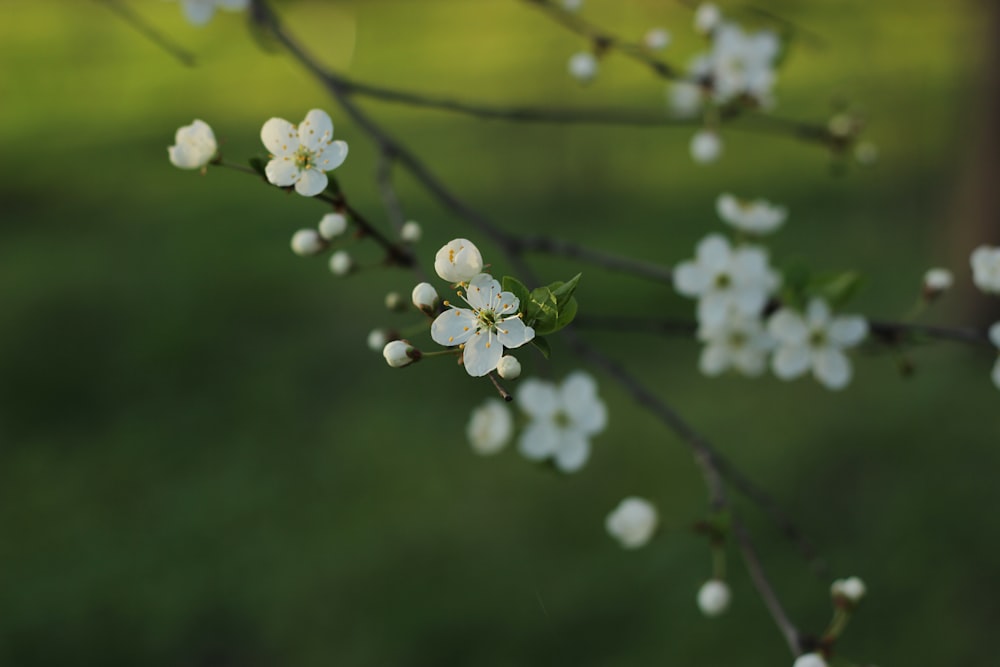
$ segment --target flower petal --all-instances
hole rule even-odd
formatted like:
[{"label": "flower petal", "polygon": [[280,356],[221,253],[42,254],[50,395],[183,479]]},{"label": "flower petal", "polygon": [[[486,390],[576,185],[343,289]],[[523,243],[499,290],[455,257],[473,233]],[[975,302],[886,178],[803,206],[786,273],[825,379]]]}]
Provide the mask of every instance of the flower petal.
[{"label": "flower petal", "polygon": [[683,262],[674,269],[673,276],[675,290],[683,296],[692,297],[698,297],[708,290],[712,281],[712,274],[699,264],[692,262]]},{"label": "flower petal", "polygon": [[756,377],[762,375],[766,368],[767,351],[763,349],[755,348],[748,346],[744,346],[733,358],[734,365],[745,375],[749,377]]},{"label": "flower petal", "polygon": [[1000,320],[991,326],[988,332],[989,339],[996,347],[1000,348]]},{"label": "flower petal", "polygon": [[519,317],[515,316],[505,319],[497,324],[497,337],[502,345],[506,348],[517,348],[533,339],[535,334],[534,329],[525,325]]},{"label": "flower petal", "polygon": [[295,154],[299,147],[298,135],[294,126],[286,120],[278,118],[270,118],[263,126],[261,132],[261,140],[270,153],[275,156],[290,156]]},{"label": "flower petal", "polygon": [[828,334],[831,341],[836,345],[840,347],[851,347],[856,345],[862,341],[867,335],[868,331],[868,325],[866,319],[860,316],[840,316],[833,319],[828,330]]},{"label": "flower petal", "polygon": [[333,170],[340,166],[345,160],[348,154],[348,144],[341,140],[337,140],[323,147],[316,154],[314,160],[314,165],[319,169],[325,172]]},{"label": "flower petal", "polygon": [[315,152],[324,147],[332,141],[333,133],[333,124],[331,118],[325,111],[318,109],[313,109],[307,112],[305,119],[299,124],[298,131],[299,142],[310,150]]},{"label": "flower petal", "polygon": [[729,348],[725,345],[713,344],[709,344],[704,347],[700,356],[699,363],[699,369],[705,375],[711,377],[716,377],[728,370],[732,362]]},{"label": "flower petal", "polygon": [[325,173],[314,168],[310,168],[302,172],[298,181],[296,182],[295,189],[300,195],[310,197],[320,194],[325,190],[328,184],[328,178]]},{"label": "flower petal", "polygon": [[991,378],[995,386],[1000,390],[1000,358],[998,358],[994,365],[991,375]]},{"label": "flower petal", "polygon": [[572,473],[581,469],[589,459],[590,451],[590,444],[587,438],[581,434],[564,430],[561,434],[554,456],[557,468],[564,473]]},{"label": "flower petal", "polygon": [[214,0],[182,0],[182,10],[185,17],[192,24],[198,26],[202,26],[208,23],[214,14],[215,10],[215,4]]},{"label": "flower petal", "polygon": [[431,337],[436,343],[446,346],[454,346],[463,343],[477,331],[478,321],[471,310],[459,308],[453,308],[437,316],[431,326]]},{"label": "flower petal", "polygon": [[727,317],[732,300],[731,294],[727,291],[710,291],[703,295],[698,302],[697,313],[697,317],[700,324],[708,329],[721,325]]},{"label": "flower petal", "polygon": [[468,340],[465,345],[463,357],[465,369],[470,376],[481,377],[486,375],[495,369],[502,356],[503,346],[492,333],[482,330],[478,330]]},{"label": "flower petal", "polygon": [[299,177],[300,173],[298,168],[293,159],[287,156],[272,158],[265,167],[265,171],[268,181],[276,186],[285,187],[295,184]]},{"label": "flower petal", "polygon": [[800,376],[806,372],[812,363],[812,359],[808,348],[804,345],[788,345],[778,348],[772,359],[772,370],[777,377],[783,380],[790,380]]},{"label": "flower petal", "polygon": [[519,439],[518,448],[522,455],[531,460],[543,460],[551,456],[555,453],[560,441],[560,432],[557,426],[551,421],[547,419],[536,419],[527,425]]},{"label": "flower petal", "polygon": [[724,270],[729,266],[731,253],[729,242],[722,236],[718,234],[710,234],[701,241],[698,245],[696,251],[697,262],[704,267],[718,271]]},{"label": "flower petal", "polygon": [[581,371],[576,371],[567,376],[563,381],[560,390],[560,396],[564,405],[568,408],[573,405],[586,403],[592,400],[597,394],[597,383],[588,373]]},{"label": "flower petal", "polygon": [[[481,273],[471,278],[467,292],[466,299],[473,308],[477,310],[485,308],[492,310],[494,307],[494,296],[500,294],[501,290],[500,284],[489,274]],[[462,251],[455,257],[458,259]]]},{"label": "flower petal", "polygon": [[852,370],[850,362],[846,355],[838,349],[832,347],[828,347],[814,352],[813,367],[814,375],[819,382],[829,389],[834,390],[844,389],[850,381],[852,374]]},{"label": "flower petal", "polygon": [[515,394],[517,403],[521,410],[537,420],[551,418],[559,408],[559,401],[555,387],[551,383],[535,379],[526,379],[521,382],[518,390]]},{"label": "flower petal", "polygon": [[830,309],[827,303],[823,299],[815,298],[809,301],[806,312],[806,320],[811,328],[826,328],[831,316]]},{"label": "flower petal", "polygon": [[801,316],[797,313],[788,309],[782,309],[772,315],[767,324],[768,332],[777,340],[787,344],[801,344],[805,342],[809,334],[808,330]]}]

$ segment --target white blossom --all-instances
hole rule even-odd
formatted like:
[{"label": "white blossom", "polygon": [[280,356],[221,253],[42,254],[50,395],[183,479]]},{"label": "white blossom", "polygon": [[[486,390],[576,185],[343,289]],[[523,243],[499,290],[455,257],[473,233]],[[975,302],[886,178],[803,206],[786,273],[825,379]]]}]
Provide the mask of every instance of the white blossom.
[{"label": "white blossom", "polygon": [[925,296],[929,298],[933,298],[938,296],[949,289],[953,286],[954,278],[952,272],[944,268],[931,268],[925,274],[923,280],[923,291]]},{"label": "white blossom", "polygon": [[845,579],[839,579],[833,582],[831,589],[831,595],[835,598],[843,597],[851,603],[856,604],[863,598],[866,593],[866,587],[863,581],[857,577],[852,577]]},{"label": "white blossom", "polygon": [[662,28],[652,28],[646,32],[643,38],[643,42],[646,47],[652,50],[661,50],[667,47],[671,41],[671,36],[669,32]]},{"label": "white blossom", "polygon": [[584,4],[584,0],[562,0],[562,5],[565,10],[569,12],[575,12],[580,10]]},{"label": "white blossom", "polygon": [[707,164],[715,161],[721,156],[723,149],[723,144],[720,136],[716,131],[704,129],[695,133],[692,137],[689,148],[692,159],[699,164]]},{"label": "white blossom", "polygon": [[722,104],[743,96],[750,96],[761,106],[767,108],[773,105],[771,92],[776,79],[774,68],[781,46],[777,34],[767,29],[747,34],[738,24],[726,22],[719,25],[713,33],[712,49],[710,53],[712,91],[715,102]]},{"label": "white blossom", "polygon": [[217,8],[224,9],[230,11],[238,11],[245,10],[249,5],[249,0],[180,0],[182,12],[187,20],[192,24],[198,26],[202,26],[208,23],[213,16]]},{"label": "white blossom", "polygon": [[[996,322],[989,329],[988,334],[991,342],[1000,350],[1000,322]],[[991,378],[995,386],[1000,390],[1000,356],[998,356],[992,371]]]},{"label": "white blossom", "polygon": [[677,266],[673,273],[675,289],[682,295],[698,299],[698,320],[701,325],[710,329],[721,325],[732,311],[746,317],[755,317],[761,313],[769,297],[780,286],[780,277],[770,266],[766,250],[760,246],[745,245],[732,248],[727,240],[719,234],[710,234],[697,245],[695,260],[684,262]]},{"label": "white blossom", "polygon": [[801,655],[794,662],[793,667],[828,667],[824,658],[818,653],[813,652]]},{"label": "white blossom", "polygon": [[716,203],[717,213],[721,219],[735,228],[748,233],[760,235],[767,234],[774,231],[783,224],[787,217],[787,208],[780,206],[774,205],[766,200],[760,199],[752,201],[742,200],[731,194],[725,193],[718,197]]},{"label": "white blossom", "polygon": [[335,275],[342,276],[349,274],[355,267],[354,261],[350,254],[346,251],[341,250],[333,253],[330,257],[329,262],[330,271]]},{"label": "white blossom", "polygon": [[411,294],[411,298],[413,305],[422,311],[429,313],[433,313],[437,308],[439,303],[439,296],[437,290],[430,284],[426,282],[421,282],[414,287]]},{"label": "white blossom", "polygon": [[483,455],[489,455],[497,453],[505,447],[511,438],[513,431],[513,420],[510,411],[504,403],[498,399],[492,398],[486,400],[483,404],[473,410],[470,420],[467,426],[466,433],[473,450],[477,453]]},{"label": "white blossom", "polygon": [[994,247],[983,245],[978,247],[971,253],[970,260],[973,272],[973,280],[976,286],[982,291],[988,293],[1000,294],[1000,247]]},{"label": "white blossom", "polygon": [[175,166],[182,169],[198,169],[206,166],[215,157],[217,150],[217,143],[212,128],[203,121],[196,119],[189,125],[180,127],[175,133],[175,145],[168,147],[168,154],[170,162]]},{"label": "white blossom", "polygon": [[388,342],[383,349],[383,356],[390,367],[397,368],[407,366],[420,358],[420,352],[413,347],[406,340],[396,340]]},{"label": "white blossom", "polygon": [[658,513],[654,505],[648,501],[638,497],[631,496],[624,498],[606,518],[605,525],[606,531],[626,549],[635,549],[646,545],[655,532],[658,522]]},{"label": "white blossom", "polygon": [[774,341],[766,330],[760,316],[748,316],[731,309],[724,320],[715,326],[700,326],[697,335],[699,340],[705,343],[700,356],[699,367],[702,373],[710,377],[717,376],[733,368],[745,376],[754,377],[763,374],[767,367],[767,358],[774,345]]},{"label": "white blossom", "polygon": [[385,299],[385,305],[388,310],[393,311],[400,311],[405,310],[405,303],[402,296],[397,291],[391,291],[386,294]]},{"label": "white blossom", "polygon": [[768,330],[778,343],[772,359],[772,369],[776,376],[784,380],[790,380],[801,376],[811,369],[815,378],[828,389],[837,390],[844,388],[851,381],[852,369],[850,361],[843,350],[857,345],[868,335],[868,324],[864,317],[844,315],[833,317],[826,302],[818,298],[810,300],[804,315],[785,307],[772,315],[768,323]]},{"label": "white blossom", "polygon": [[519,449],[526,458],[537,461],[552,459],[558,469],[567,473],[574,472],[583,467],[590,455],[590,438],[603,430],[607,422],[606,406],[597,394],[597,384],[591,376],[579,370],[566,377],[560,386],[537,379],[523,380],[515,398],[520,408],[531,420],[524,430],[519,440]]},{"label": "white blossom", "polygon": [[695,11],[694,24],[696,30],[700,33],[707,34],[713,31],[722,19],[722,13],[714,3],[706,2],[699,5]]},{"label": "white blossom", "polygon": [[857,144],[854,150],[854,155],[859,164],[867,166],[873,165],[877,162],[879,155],[879,150],[877,145],[868,141],[864,141]]},{"label": "white blossom", "polygon": [[704,101],[705,93],[701,85],[682,81],[667,85],[667,97],[670,109],[673,115],[678,118],[694,118],[699,114]]},{"label": "white blossom", "polygon": [[578,52],[569,59],[567,67],[571,76],[579,81],[586,83],[594,79],[597,75],[599,66],[596,56],[590,52]]},{"label": "white blossom", "polygon": [[312,229],[301,229],[295,232],[291,240],[291,248],[296,255],[303,256],[308,256],[315,255],[325,250],[326,244],[323,239],[317,231]]},{"label": "white blossom", "polygon": [[318,109],[311,109],[299,127],[281,118],[271,118],[263,126],[261,132],[262,142],[272,155],[264,170],[269,182],[280,187],[295,186],[295,191],[304,196],[314,196],[321,193],[329,185],[326,173],[341,165],[347,157],[349,147],[345,141],[333,140],[334,127],[328,113]]},{"label": "white blossom", "polygon": [[716,579],[711,579],[704,583],[699,590],[697,596],[697,603],[699,608],[704,615],[708,617],[716,617],[722,614],[728,609],[731,599],[731,594],[730,589],[724,580]]},{"label": "white blossom", "polygon": [[388,335],[385,330],[379,329],[374,329],[368,334],[367,341],[367,346],[373,351],[382,351],[389,340]]},{"label": "white blossom", "polygon": [[345,232],[347,228],[347,218],[342,214],[334,212],[324,215],[319,224],[318,229],[321,236],[327,240],[331,240]]},{"label": "white blossom", "polygon": [[419,223],[415,221],[407,221],[402,227],[400,231],[400,236],[401,240],[407,243],[416,243],[422,238],[422,229]]},{"label": "white blossom", "polygon": [[517,348],[534,338],[534,330],[524,324],[519,314],[519,300],[513,293],[501,291],[501,285],[488,274],[479,274],[470,280],[465,299],[470,308],[459,308],[445,302],[450,307],[432,322],[431,336],[434,341],[444,346],[462,346],[464,367],[470,376],[477,377],[484,376],[495,369],[503,354],[504,348]]},{"label": "white blossom", "polygon": [[497,372],[501,378],[509,380],[515,380],[520,376],[522,369],[520,362],[513,355],[505,355],[499,360],[497,367]]},{"label": "white blossom", "polygon": [[443,280],[453,283],[462,283],[467,282],[482,272],[483,266],[483,261],[479,250],[472,242],[466,239],[459,238],[451,241],[436,252],[434,267],[436,272]]}]

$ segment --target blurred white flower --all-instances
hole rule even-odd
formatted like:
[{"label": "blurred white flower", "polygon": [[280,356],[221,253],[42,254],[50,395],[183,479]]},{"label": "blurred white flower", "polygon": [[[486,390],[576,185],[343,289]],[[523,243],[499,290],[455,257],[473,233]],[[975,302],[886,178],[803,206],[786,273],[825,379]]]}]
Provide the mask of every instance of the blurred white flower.
[{"label": "blurred white flower", "polygon": [[711,579],[703,584],[699,590],[697,596],[697,603],[699,608],[704,615],[708,617],[716,617],[722,614],[728,609],[731,599],[731,592],[726,582],[718,579]]},{"label": "blurred white flower", "polygon": [[759,316],[746,316],[730,309],[726,318],[720,323],[714,326],[700,326],[697,335],[699,340],[705,343],[700,357],[699,366],[702,373],[710,377],[718,376],[730,369],[734,369],[747,376],[754,377],[761,375],[767,368],[767,357],[774,346],[774,341],[766,330]]},{"label": "blurred white flower", "polygon": [[519,449],[526,458],[537,461],[551,459],[562,472],[570,473],[579,470],[588,460],[590,452],[590,438],[604,429],[607,422],[606,406],[597,395],[597,383],[588,373],[578,371],[567,376],[559,387],[551,383],[531,378],[522,381],[515,400],[520,408],[531,420],[522,433],[519,442]]},{"label": "blurred white flower", "polygon": [[652,50],[661,50],[667,47],[671,41],[671,36],[669,32],[662,28],[652,28],[646,32],[643,38],[643,42],[646,47]]},{"label": "blurred white flower", "polygon": [[983,245],[978,247],[971,253],[970,260],[973,272],[973,280],[976,286],[982,291],[988,293],[1000,294],[1000,247],[994,247]]},{"label": "blurred white flower", "polygon": [[723,149],[723,144],[720,135],[713,130],[703,129],[695,133],[692,137],[689,148],[692,159],[697,163],[702,164],[707,164],[715,161],[721,156]]},{"label": "blurred white flower", "polygon": [[578,52],[569,59],[567,67],[571,76],[579,81],[586,83],[594,79],[598,72],[598,61],[594,54],[589,52]]},{"label": "blurred white flower", "polygon": [[494,370],[502,357],[504,348],[517,348],[534,338],[534,330],[524,324],[518,313],[519,299],[511,293],[502,291],[499,283],[488,274],[479,274],[470,281],[465,299],[470,308],[458,308],[445,302],[450,307],[432,322],[431,336],[434,341],[445,346],[462,346],[464,367],[470,376],[481,377]]},{"label": "blurred white flower", "polygon": [[412,290],[411,297],[413,305],[423,312],[430,314],[435,312],[439,303],[439,296],[437,290],[430,284],[426,282],[420,282]]},{"label": "blurred white flower", "polygon": [[407,366],[420,358],[420,352],[413,347],[405,340],[395,340],[386,344],[383,350],[383,356],[390,367],[397,368]]},{"label": "blurred white flower", "polygon": [[328,185],[327,172],[339,167],[344,161],[348,153],[347,142],[333,139],[333,125],[328,113],[318,109],[311,109],[298,127],[285,120],[278,118],[271,118],[262,126],[261,135],[262,142],[272,155],[264,170],[269,182],[280,187],[295,186],[295,191],[304,196],[314,196],[321,193]]},{"label": "blurred white flower", "polygon": [[515,380],[521,375],[522,369],[520,362],[513,355],[505,355],[499,360],[497,367],[497,372],[501,378],[509,380]]},{"label": "blurred white flower", "polygon": [[854,150],[854,155],[859,164],[867,166],[873,165],[878,161],[879,155],[879,150],[877,145],[868,141],[864,141],[857,144]]},{"label": "blurred white flower", "polygon": [[768,330],[778,343],[772,361],[772,369],[776,376],[784,380],[790,380],[801,376],[811,369],[815,378],[828,389],[837,390],[845,388],[852,378],[852,365],[843,350],[857,345],[868,335],[868,323],[863,317],[844,315],[833,317],[827,304],[823,299],[815,298],[810,301],[804,315],[784,307],[773,314],[768,323]]},{"label": "blurred white flower", "polygon": [[367,338],[367,346],[373,351],[382,351],[387,343],[388,341],[388,335],[383,329],[374,329],[369,334]]},{"label": "blurred white flower", "polygon": [[434,266],[436,272],[442,279],[452,283],[462,283],[467,282],[482,272],[483,264],[482,256],[477,248],[470,240],[459,238],[451,241],[444,246],[436,253]]},{"label": "blurred white flower", "polygon": [[780,277],[770,266],[766,250],[760,246],[745,245],[732,248],[727,240],[719,234],[710,234],[697,245],[695,260],[683,262],[676,267],[673,274],[675,289],[682,295],[698,299],[698,320],[700,325],[709,329],[721,326],[732,311],[749,318],[759,316],[769,297],[780,286]]},{"label": "blurred white flower", "polygon": [[783,224],[787,217],[787,208],[780,206],[774,205],[766,200],[760,199],[752,201],[742,200],[731,194],[725,193],[718,197],[716,203],[717,213],[723,221],[740,230],[752,234],[763,235],[774,231]]},{"label": "blurred white flower", "polygon": [[186,19],[192,24],[198,26],[202,26],[208,23],[214,15],[217,8],[224,9],[230,11],[238,11],[245,10],[249,5],[249,0],[179,0],[181,5],[182,11]]},{"label": "blurred white flower", "polygon": [[345,216],[339,213],[334,212],[324,215],[319,224],[318,229],[321,236],[326,240],[330,240],[344,233],[347,228],[347,220]]},{"label": "blurred white flower", "polygon": [[747,33],[738,24],[725,22],[719,25],[713,34],[712,49],[710,53],[712,90],[714,99],[721,104],[742,96],[752,97],[761,107],[768,108],[773,105],[771,92],[776,79],[774,67],[780,51],[781,44],[777,34],[769,30]]},{"label": "blurred white flower", "polygon": [[569,12],[575,12],[580,10],[584,4],[584,0],[562,0],[562,5],[565,10]]},{"label": "blurred white flower", "polygon": [[710,2],[706,2],[699,5],[695,11],[694,24],[695,30],[703,34],[707,34],[713,31],[722,19],[722,13],[716,5]]},{"label": "blurred white flower", "polygon": [[625,549],[635,549],[643,546],[648,543],[655,531],[658,523],[658,513],[655,507],[647,500],[636,497],[626,497],[618,505],[606,518],[605,525],[607,532],[621,544]]},{"label": "blurred white flower", "polygon": [[473,410],[470,420],[467,426],[466,433],[473,450],[477,453],[483,455],[495,454],[504,448],[511,438],[513,431],[513,419],[509,410],[504,403],[498,399],[492,398],[486,400],[483,404]]},{"label": "blurred white flower", "polygon": [[347,251],[341,250],[331,254],[329,261],[329,266],[330,270],[334,275],[343,276],[352,272],[355,266],[354,261],[350,254]]},{"label": "blurred white flower", "polygon": [[402,227],[400,231],[400,236],[401,240],[407,243],[416,243],[422,238],[422,229],[419,223],[415,221],[407,221]]},{"label": "blurred white flower", "polygon": [[402,296],[397,291],[391,291],[386,294],[385,299],[385,305],[388,310],[400,312],[406,309],[405,303]]},{"label": "blurred white flower", "polygon": [[923,291],[926,298],[935,298],[952,287],[954,281],[953,274],[948,269],[942,268],[931,268],[925,274],[923,280]]},{"label": "blurred white flower", "polygon": [[834,599],[841,597],[856,605],[863,598],[866,593],[866,587],[863,581],[857,577],[851,577],[846,579],[839,579],[833,582],[831,589],[831,594]]},{"label": "blurred white flower", "polygon": [[180,127],[175,133],[175,145],[168,147],[168,154],[170,162],[175,166],[182,169],[198,169],[204,167],[215,157],[217,150],[217,143],[212,128],[203,121],[196,119],[189,125]]},{"label": "blurred white flower", "polygon": [[296,255],[303,256],[308,256],[315,255],[321,252],[326,248],[326,244],[323,239],[317,231],[312,229],[301,229],[295,232],[291,240],[291,248]]},{"label": "blurred white flower", "polygon": [[667,94],[668,104],[672,114],[678,118],[694,118],[700,113],[704,100],[704,89],[698,84],[678,81],[667,86]]},{"label": "blurred white flower", "polygon": [[824,658],[817,652],[800,655],[794,662],[793,667],[828,667]]}]

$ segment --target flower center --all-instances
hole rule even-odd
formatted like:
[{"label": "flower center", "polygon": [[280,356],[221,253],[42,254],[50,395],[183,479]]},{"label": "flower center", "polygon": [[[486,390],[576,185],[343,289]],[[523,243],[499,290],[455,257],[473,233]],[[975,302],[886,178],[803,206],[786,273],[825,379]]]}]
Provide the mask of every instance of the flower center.
[{"label": "flower center", "polygon": [[727,273],[721,273],[715,276],[715,289],[724,289],[728,287],[732,284],[732,279]]},{"label": "flower center", "polygon": [[478,312],[477,316],[480,323],[484,328],[492,330],[496,326],[497,318],[493,310],[485,308]]},{"label": "flower center", "polygon": [[821,347],[826,344],[827,340],[826,332],[822,330],[814,330],[810,333],[809,342],[810,346],[815,347]]},{"label": "flower center", "polygon": [[307,147],[300,145],[295,154],[295,163],[302,172],[313,167],[313,163],[315,156],[314,152],[308,149]]},{"label": "flower center", "polygon": [[558,410],[553,416],[553,420],[558,427],[565,428],[570,425],[570,420],[567,414],[561,410]]},{"label": "flower center", "polygon": [[742,348],[747,342],[747,336],[744,332],[736,331],[731,333],[729,337],[729,341],[730,345],[734,348]]}]

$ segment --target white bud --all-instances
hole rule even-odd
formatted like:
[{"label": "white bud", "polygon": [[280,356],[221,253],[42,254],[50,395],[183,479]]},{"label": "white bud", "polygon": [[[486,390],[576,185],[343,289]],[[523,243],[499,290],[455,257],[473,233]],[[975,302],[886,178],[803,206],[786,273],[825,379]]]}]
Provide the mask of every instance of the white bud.
[{"label": "white bud", "polygon": [[419,223],[412,221],[407,221],[402,227],[400,231],[400,236],[401,240],[407,243],[416,243],[422,238],[422,229]]},{"label": "white bud", "polygon": [[859,142],[855,148],[854,155],[859,164],[869,166],[877,162],[879,155],[878,147],[873,142]]},{"label": "white bud", "polygon": [[800,656],[794,662],[793,667],[827,667],[827,663],[823,657],[818,653],[808,653]]},{"label": "white bud", "polygon": [[580,52],[573,55],[568,62],[568,71],[572,77],[582,82],[588,82],[594,79],[598,72],[598,62],[593,53],[587,52]]},{"label": "white bud", "polygon": [[345,251],[341,250],[332,254],[329,261],[329,267],[332,273],[339,276],[344,276],[351,272],[354,267],[354,262],[351,256]]},{"label": "white bud", "polygon": [[697,604],[702,613],[709,617],[715,617],[720,615],[728,609],[730,603],[731,597],[730,589],[724,581],[716,579],[711,579],[703,584],[700,589],[697,596]]},{"label": "white bud", "polygon": [[643,42],[648,49],[655,50],[661,50],[667,47],[671,41],[671,36],[669,32],[662,28],[653,28],[646,32],[643,38]]},{"label": "white bud", "polygon": [[470,420],[467,426],[466,433],[473,450],[477,453],[483,455],[489,455],[499,452],[510,440],[513,430],[513,420],[510,411],[502,401],[492,398],[473,410]]},{"label": "white bud", "polygon": [[935,297],[952,287],[954,280],[953,275],[948,269],[940,268],[932,268],[926,272],[923,281],[924,295],[930,297]]},{"label": "white bud", "polygon": [[206,167],[211,160],[215,158],[217,151],[217,143],[211,127],[203,121],[195,119],[191,125],[183,126],[176,131],[175,138],[175,145],[168,147],[168,156],[171,163],[175,166],[182,169],[196,169]]},{"label": "white bud", "polygon": [[580,10],[584,4],[584,0],[562,0],[562,5],[565,10],[569,12],[575,12]]},{"label": "white bud", "polygon": [[394,368],[400,368],[409,365],[420,358],[420,352],[411,346],[407,341],[401,340],[395,340],[386,344],[383,349],[383,355],[388,365]]},{"label": "white bud", "polygon": [[330,240],[344,233],[347,228],[347,220],[345,216],[339,213],[327,213],[321,220],[318,227],[320,235],[326,240]]},{"label": "white bud", "polygon": [[397,292],[393,291],[386,294],[385,299],[385,305],[388,310],[393,311],[398,311],[405,308],[405,303],[401,295]]},{"label": "white bud", "polygon": [[435,255],[435,272],[444,280],[452,283],[467,282],[477,275],[482,272],[483,264],[482,257],[477,247],[466,239],[459,238],[451,241],[440,249]]},{"label": "white bud", "polygon": [[698,131],[692,138],[689,146],[691,156],[696,163],[705,164],[716,161],[721,155],[723,148],[722,140],[716,132],[707,129]]},{"label": "white bud", "polygon": [[303,256],[308,256],[315,255],[325,250],[326,244],[316,231],[311,229],[299,229],[293,236],[291,240],[291,248],[296,255]]},{"label": "white bud", "polygon": [[853,133],[855,126],[854,120],[851,115],[844,113],[838,113],[829,119],[827,126],[829,133],[835,137],[844,138],[849,136]]},{"label": "white bud", "polygon": [[430,314],[436,312],[439,302],[439,296],[435,288],[430,284],[426,282],[420,282],[413,288],[411,296],[412,302],[415,307],[424,312]]},{"label": "white bud", "polygon": [[605,526],[608,533],[620,542],[621,546],[627,549],[634,549],[644,546],[652,538],[658,523],[658,513],[655,507],[648,501],[637,497],[626,497],[618,505],[606,518]]},{"label": "white bud", "polygon": [[721,20],[722,16],[721,12],[715,4],[707,2],[700,4],[695,13],[694,24],[696,30],[701,33],[707,34],[712,32]]},{"label": "white bud", "polygon": [[499,361],[496,368],[498,373],[501,378],[509,380],[515,380],[521,375],[521,363],[513,355],[505,355]]},{"label": "white bud", "polygon": [[388,341],[388,335],[383,329],[374,329],[369,334],[367,338],[367,346],[373,351],[382,351]]},{"label": "white bud", "polygon": [[863,581],[857,577],[849,577],[851,578],[836,580],[831,586],[831,594],[834,599],[843,597],[850,602],[856,604],[863,598],[866,592],[866,587]]}]

